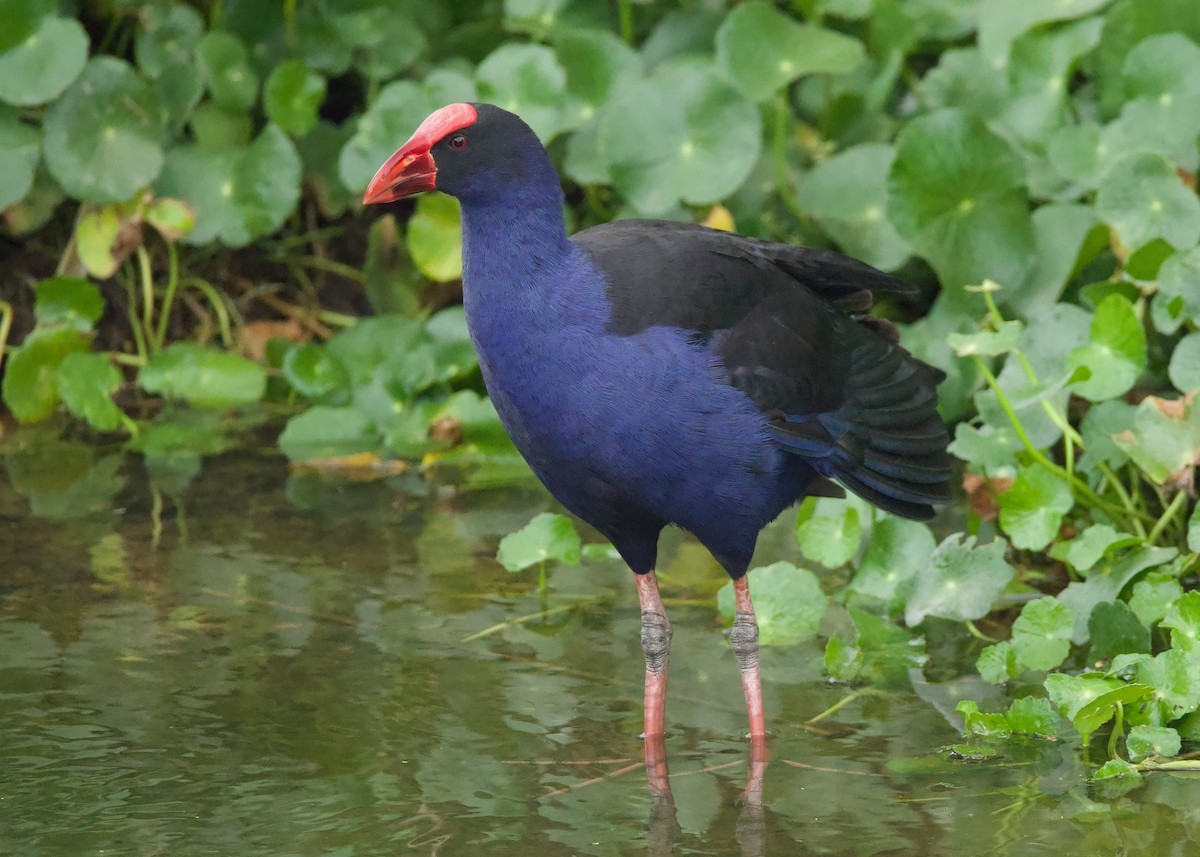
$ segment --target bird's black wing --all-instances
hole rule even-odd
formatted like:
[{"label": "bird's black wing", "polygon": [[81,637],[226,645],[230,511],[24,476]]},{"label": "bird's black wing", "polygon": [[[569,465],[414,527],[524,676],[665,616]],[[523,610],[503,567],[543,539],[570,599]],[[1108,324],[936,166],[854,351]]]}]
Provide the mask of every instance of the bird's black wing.
[{"label": "bird's black wing", "polygon": [[873,291],[910,292],[904,282],[841,254],[767,242],[679,222],[628,220],[591,228],[573,236],[606,279],[612,311],[608,328],[614,335],[627,336],[655,325],[688,330],[720,358],[730,382],[756,403],[769,420],[769,431],[780,446],[805,458],[820,472],[885,509],[913,518],[929,518],[934,504],[948,498],[947,430],[936,412],[936,386],[945,376],[899,347],[891,324],[857,314],[870,307]]}]

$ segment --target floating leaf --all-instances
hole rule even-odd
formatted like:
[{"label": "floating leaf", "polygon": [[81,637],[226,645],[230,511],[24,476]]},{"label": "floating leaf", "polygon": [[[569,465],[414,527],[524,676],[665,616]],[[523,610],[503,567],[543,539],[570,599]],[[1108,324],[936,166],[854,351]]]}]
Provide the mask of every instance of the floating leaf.
[{"label": "floating leaf", "polygon": [[757,101],[765,101],[786,85],[804,75],[816,73],[842,74],[852,71],[864,62],[865,52],[861,42],[843,34],[814,25],[798,23],[763,0],[753,0],[736,6],[723,21],[716,34],[716,63],[726,77],[746,96]]},{"label": "floating leaf", "polygon": [[181,199],[195,211],[197,225],[185,238],[190,243],[202,244],[216,239],[228,246],[238,247],[279,228],[298,203],[300,191],[301,164],[294,145],[278,126],[269,123],[250,146],[211,150],[193,144],[179,145],[171,150],[156,187],[159,194]]},{"label": "floating leaf", "polygon": [[1175,169],[1164,157],[1152,154],[1135,154],[1122,159],[1114,165],[1099,189],[1096,200],[1096,209],[1101,219],[1111,225],[1121,242],[1129,252],[1135,251],[1151,241],[1160,238],[1176,248],[1190,248],[1200,240],[1200,199],[1180,181]]},{"label": "floating leaf", "polygon": [[36,30],[17,45],[0,55],[0,101],[19,106],[33,106],[47,103],[59,96],[84,68],[88,55],[88,36],[82,25],[76,19],[47,16],[41,20]]},{"label": "floating leaf", "polygon": [[379,434],[367,415],[360,410],[350,407],[315,406],[289,420],[278,440],[279,450],[291,461],[302,461],[337,457],[378,450],[380,442]]},{"label": "floating leaf", "polygon": [[[771,565],[750,570],[747,579],[753,600],[761,645],[779,645],[797,642],[815,635],[827,608],[827,599],[815,575],[809,570],[797,567],[787,562],[778,562]],[[735,616],[735,599],[732,582],[728,582],[718,593],[718,608],[722,614],[731,619]]]},{"label": "floating leaf", "polygon": [[927,615],[961,621],[978,619],[988,613],[994,600],[1012,579],[1014,571],[1004,558],[1006,545],[999,539],[983,546],[977,546],[974,537],[958,534],[943,541],[932,554],[929,571],[917,577],[906,606],[905,621],[910,626],[920,623]]},{"label": "floating leaf", "polygon": [[798,525],[796,535],[802,551],[808,558],[828,568],[835,568],[848,562],[858,551],[862,536],[857,509],[847,505],[839,516],[819,515],[808,518]]},{"label": "floating leaf", "polygon": [[617,93],[605,106],[599,121],[599,144],[606,157],[613,185],[637,211],[648,214],[663,213],[679,203],[706,205],[724,198],[742,186],[758,158],[761,146],[761,118],[758,110],[719,79],[710,64],[693,58],[663,65],[647,78],[633,82]]},{"label": "floating leaf", "polygon": [[1119,601],[1101,602],[1094,607],[1089,618],[1088,626],[1091,643],[1088,659],[1092,662],[1110,659],[1120,654],[1150,652],[1150,633],[1126,602]]},{"label": "floating leaf", "polygon": [[521,529],[502,538],[497,551],[497,560],[507,571],[516,572],[553,560],[568,565],[578,565],[581,558],[581,540],[571,519],[561,514],[540,513]]},{"label": "floating leaf", "polygon": [[442,282],[460,279],[462,275],[462,244],[459,202],[452,197],[438,193],[426,193],[417,198],[415,211],[409,220],[405,240],[413,261],[425,276],[436,282]]},{"label": "floating leaf", "polygon": [[926,569],[936,545],[933,535],[925,524],[890,516],[878,519],[872,528],[869,542],[850,585],[854,591],[889,602],[903,592],[903,588],[920,573]]},{"label": "floating leaf", "polygon": [[1110,799],[1116,799],[1141,786],[1143,781],[1142,775],[1138,769],[1125,760],[1119,759],[1111,759],[1098,768],[1090,781],[1097,787],[1103,797]]},{"label": "floating leaf", "polygon": [[964,285],[977,283],[989,277],[1001,283],[1019,284],[1026,278],[1036,251],[1025,191],[1023,166],[1009,144],[989,130],[983,120],[950,108],[924,115],[908,123],[898,136],[896,157],[890,173],[888,215],[897,232],[933,265],[943,286],[955,293]]},{"label": "floating leaf", "polygon": [[262,398],[266,384],[266,374],[263,366],[236,355],[186,342],[174,343],[151,357],[139,374],[138,383],[147,392],[170,398],[182,399],[198,406],[222,410],[258,402]]},{"label": "floating leaf", "polygon": [[197,44],[197,55],[206,74],[209,90],[214,101],[225,109],[246,112],[256,104],[258,92],[258,78],[250,66],[245,46],[235,35],[222,31],[214,30],[205,34]]},{"label": "floating leaf", "polygon": [[1053,472],[1043,465],[1036,463],[1021,470],[1010,488],[999,496],[1000,523],[1015,547],[1034,550],[1043,549],[1057,537],[1063,516],[1073,508],[1074,500],[1068,485]]},{"label": "floating leaf", "polygon": [[89,61],[82,72],[57,101],[50,105],[45,115],[43,149],[49,171],[65,191],[78,199],[93,202],[117,202],[129,199],[157,176],[163,164],[162,135],[163,109],[156,93],[126,62],[110,56],[96,56]]},{"label": "floating leaf", "polygon": [[57,382],[58,390],[64,404],[72,414],[84,420],[93,428],[99,431],[113,431],[121,425],[123,414],[111,398],[122,382],[121,374],[105,354],[74,352],[67,355],[60,364],[57,371]]},{"label": "floating leaf", "polygon": [[963,700],[957,704],[956,711],[963,719],[965,735],[981,737],[1006,738],[1011,734],[1011,728],[1005,715],[1001,713],[989,713],[981,712],[977,703],[971,700]]},{"label": "floating leaf", "polygon": [[1026,604],[1013,624],[1011,644],[1021,667],[1030,670],[1048,670],[1059,666],[1068,655],[1074,623],[1071,611],[1053,598],[1045,597]]},{"label": "floating leaf", "polygon": [[50,416],[60,400],[57,381],[57,371],[64,359],[70,354],[87,350],[89,338],[77,330],[67,326],[36,327],[7,359],[1,390],[4,402],[17,420],[23,423],[39,422]]},{"label": "floating leaf", "polygon": [[1179,754],[1181,747],[1180,735],[1175,729],[1163,726],[1154,726],[1141,724],[1133,727],[1126,739],[1126,745],[1131,761],[1138,762],[1150,756],[1171,757]]},{"label": "floating leaf", "polygon": [[318,118],[318,111],[325,97],[327,81],[321,76],[308,70],[304,63],[298,60],[286,60],[275,67],[268,78],[264,91],[264,107],[268,118],[294,137],[304,137],[315,125]]},{"label": "floating leaf", "polygon": [[1048,699],[1026,696],[1014,700],[1004,716],[1013,734],[1027,735],[1032,737],[1055,738],[1058,734],[1060,716]]}]

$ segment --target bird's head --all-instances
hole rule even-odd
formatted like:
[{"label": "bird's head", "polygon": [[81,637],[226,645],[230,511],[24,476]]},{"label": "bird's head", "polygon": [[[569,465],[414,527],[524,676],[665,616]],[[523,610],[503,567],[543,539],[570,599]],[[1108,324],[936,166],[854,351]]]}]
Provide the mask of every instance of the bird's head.
[{"label": "bird's head", "polygon": [[462,199],[481,194],[494,194],[498,185],[520,180],[535,163],[548,160],[536,136],[518,116],[489,104],[455,103],[437,110],[424,120],[410,138],[379,169],[369,184],[363,198],[364,204],[391,202],[424,191],[437,190]]}]

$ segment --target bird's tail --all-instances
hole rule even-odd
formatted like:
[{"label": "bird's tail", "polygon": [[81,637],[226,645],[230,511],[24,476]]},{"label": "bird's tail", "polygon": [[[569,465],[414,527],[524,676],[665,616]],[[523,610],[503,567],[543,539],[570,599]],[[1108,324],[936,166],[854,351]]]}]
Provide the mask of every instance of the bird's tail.
[{"label": "bird's tail", "polygon": [[948,432],[937,412],[936,387],[946,375],[914,357],[897,344],[879,336],[864,336],[852,351],[845,402],[837,411],[804,417],[789,416],[774,420],[770,427],[775,440],[788,450],[804,457],[819,472],[879,507],[903,517],[925,521],[933,516],[933,505],[949,500],[950,458],[946,452]]}]

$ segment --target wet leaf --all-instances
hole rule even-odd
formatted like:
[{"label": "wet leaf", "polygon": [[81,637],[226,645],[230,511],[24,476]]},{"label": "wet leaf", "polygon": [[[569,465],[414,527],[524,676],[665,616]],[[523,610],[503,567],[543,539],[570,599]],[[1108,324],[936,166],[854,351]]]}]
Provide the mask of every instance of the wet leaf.
[{"label": "wet leaf", "polygon": [[[798,642],[815,635],[827,608],[827,599],[816,577],[811,571],[781,561],[768,566],[749,570],[747,578],[754,605],[760,645],[783,645]],[[718,593],[718,608],[726,618],[733,619],[735,612],[735,599],[732,582],[724,585]]]},{"label": "wet leaf", "polygon": [[847,505],[838,516],[817,515],[804,520],[797,528],[796,535],[802,551],[806,557],[828,568],[835,568],[848,562],[858,551],[862,536],[857,509]]},{"label": "wet leaf", "polygon": [[83,70],[88,56],[88,36],[82,25],[74,19],[48,16],[41,19],[36,30],[15,46],[0,54],[0,100],[16,106],[33,106],[47,103],[59,96]]},{"label": "wet leaf", "polygon": [[163,163],[162,137],[163,109],[156,92],[126,62],[109,56],[98,56],[91,59],[77,78],[47,110],[44,123],[43,151],[49,171],[62,188],[77,199],[93,202],[117,202],[129,199],[158,175]]},{"label": "wet leaf", "polygon": [[256,104],[258,93],[258,77],[250,66],[244,44],[233,34],[216,29],[205,34],[197,44],[197,55],[205,72],[209,91],[217,104],[229,110],[245,112]]},{"label": "wet leaf", "polygon": [[837,682],[854,682],[860,675],[863,664],[863,654],[858,647],[845,642],[835,634],[828,639],[824,652],[824,673]]},{"label": "wet leaf", "polygon": [[0,388],[4,402],[17,420],[23,423],[39,422],[50,416],[60,400],[57,381],[58,367],[69,354],[84,351],[88,348],[89,339],[86,335],[71,327],[57,326],[35,328],[6,360],[3,382]]},{"label": "wet leaf", "polygon": [[438,193],[427,193],[417,197],[415,213],[409,220],[405,238],[407,247],[413,261],[425,276],[436,282],[442,282],[460,279],[462,275],[462,246],[459,202],[452,197]]},{"label": "wet leaf", "polygon": [[171,149],[156,187],[159,195],[179,198],[195,211],[196,226],[185,238],[189,243],[202,244],[216,239],[228,246],[238,247],[277,229],[294,209],[300,194],[301,163],[294,145],[278,126],[269,123],[249,146],[210,150],[195,144],[183,144]]},{"label": "wet leaf", "polygon": [[1067,368],[1072,371],[1082,367],[1090,371],[1090,376],[1070,384],[1073,393],[1093,401],[1099,401],[1118,397],[1130,389],[1146,366],[1146,338],[1142,322],[1131,303],[1122,295],[1112,293],[1100,303],[1092,320],[1088,344],[1075,349],[1067,357]]},{"label": "wet leaf", "polygon": [[936,545],[933,535],[925,524],[887,515],[877,520],[872,529],[869,541],[850,586],[855,591],[888,602],[901,595],[910,581],[927,568]]},{"label": "wet leaf", "polygon": [[268,118],[294,137],[303,137],[316,125],[319,109],[325,97],[327,83],[323,77],[311,71],[299,60],[286,60],[275,67],[267,80],[264,91],[264,108]]},{"label": "wet leaf", "polygon": [[507,571],[516,572],[553,560],[568,565],[578,565],[581,558],[581,540],[572,520],[567,516],[551,513],[543,513],[536,516],[521,529],[502,538],[497,551],[496,559]]},{"label": "wet leaf", "polygon": [[1012,486],[999,497],[1001,527],[1009,536],[1014,547],[1035,550],[1044,548],[1057,537],[1063,517],[1075,504],[1068,485],[1054,473],[1043,465],[1035,463],[1019,472]]},{"label": "wet leaf", "polygon": [[78,352],[67,354],[58,367],[56,379],[59,393],[64,404],[73,415],[84,420],[93,428],[99,431],[113,431],[122,425],[122,413],[112,400],[112,395],[120,386],[123,380],[121,374],[105,354]]},{"label": "wet leaf", "polygon": [[906,606],[905,621],[910,627],[930,616],[962,621],[980,618],[988,613],[995,598],[1007,585],[1015,572],[1005,559],[1005,543],[999,539],[983,546],[977,546],[974,537],[958,534],[947,538],[933,551],[928,572],[918,575]]},{"label": "wet leaf", "polygon": [[181,399],[197,406],[222,410],[255,403],[261,399],[265,390],[266,374],[262,366],[233,354],[200,346],[189,342],[178,342],[152,356],[139,373],[138,383],[146,392],[174,399]]},{"label": "wet leaf", "polygon": [[1117,798],[1141,786],[1143,781],[1142,774],[1130,763],[1120,759],[1111,759],[1103,764],[1095,773],[1091,780],[1104,797],[1111,799]]},{"label": "wet leaf", "polygon": [[926,114],[909,122],[896,138],[897,153],[889,177],[888,215],[897,232],[931,263],[944,287],[957,294],[962,285],[978,283],[989,277],[1003,284],[1017,284],[1025,280],[1036,252],[1024,184],[1024,168],[1008,143],[990,131],[982,120],[951,108]]},{"label": "wet leaf", "polygon": [[1133,252],[1158,237],[1177,248],[1190,248],[1200,240],[1200,200],[1180,180],[1173,165],[1159,155],[1139,154],[1126,157],[1115,164],[1100,187],[1096,200],[1096,208],[1100,217],[1112,227],[1127,250]]},{"label": "wet leaf", "polygon": [[1088,627],[1091,644],[1088,660],[1092,662],[1110,659],[1120,654],[1149,653],[1151,643],[1150,632],[1126,602],[1119,601],[1101,602],[1094,607],[1089,618]]},{"label": "wet leaf", "polygon": [[1137,725],[1131,729],[1126,739],[1126,745],[1131,761],[1138,762],[1150,756],[1171,757],[1179,754],[1181,747],[1180,734],[1173,728],[1161,726]]},{"label": "wet leaf", "polygon": [[1059,666],[1069,653],[1074,623],[1071,611],[1052,597],[1044,597],[1026,604],[1013,624],[1011,645],[1019,663],[1025,670],[1048,670]]},{"label": "wet leaf", "polygon": [[763,0],[753,0],[735,7],[723,21],[716,34],[716,64],[745,96],[757,101],[765,101],[786,85],[804,75],[816,73],[842,74],[852,71],[865,60],[864,46],[856,39],[815,25],[798,23]]}]

